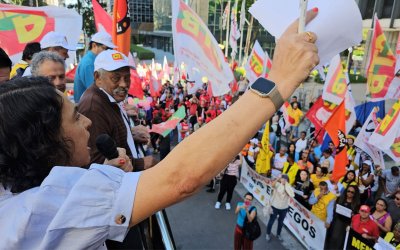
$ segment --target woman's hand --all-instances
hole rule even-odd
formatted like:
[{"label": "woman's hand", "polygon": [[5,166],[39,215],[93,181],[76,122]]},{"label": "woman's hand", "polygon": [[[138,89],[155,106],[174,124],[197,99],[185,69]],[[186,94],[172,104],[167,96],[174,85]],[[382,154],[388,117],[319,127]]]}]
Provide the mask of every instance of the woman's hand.
[{"label": "woman's hand", "polygon": [[126,150],[123,148],[117,148],[118,153],[118,157],[114,159],[108,160],[107,158],[104,162],[105,165],[108,165],[117,167],[126,172],[131,172],[133,171],[133,167],[130,159],[126,154]]}]

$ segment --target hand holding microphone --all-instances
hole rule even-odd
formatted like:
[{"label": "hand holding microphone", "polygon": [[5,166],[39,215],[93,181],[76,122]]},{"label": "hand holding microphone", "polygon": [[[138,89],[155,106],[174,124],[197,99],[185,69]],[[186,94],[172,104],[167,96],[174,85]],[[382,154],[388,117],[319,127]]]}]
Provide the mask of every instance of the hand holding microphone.
[{"label": "hand holding microphone", "polygon": [[126,155],[126,150],[123,148],[117,148],[115,142],[109,135],[105,134],[100,134],[96,139],[96,145],[98,150],[102,155],[106,157],[104,164],[114,166],[119,168],[126,172],[132,172],[133,168],[130,158]]}]

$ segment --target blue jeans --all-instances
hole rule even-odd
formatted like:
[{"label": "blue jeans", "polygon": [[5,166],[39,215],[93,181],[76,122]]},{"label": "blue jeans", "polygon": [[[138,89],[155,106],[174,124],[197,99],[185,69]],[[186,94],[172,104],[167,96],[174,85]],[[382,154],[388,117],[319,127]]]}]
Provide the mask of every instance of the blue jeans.
[{"label": "blue jeans", "polygon": [[278,209],[272,206],[273,212],[270,217],[267,227],[267,234],[269,235],[271,234],[271,230],[274,223],[278,216],[278,222],[277,235],[280,235],[282,230],[283,224],[284,218],[285,220],[286,214],[288,209]]}]

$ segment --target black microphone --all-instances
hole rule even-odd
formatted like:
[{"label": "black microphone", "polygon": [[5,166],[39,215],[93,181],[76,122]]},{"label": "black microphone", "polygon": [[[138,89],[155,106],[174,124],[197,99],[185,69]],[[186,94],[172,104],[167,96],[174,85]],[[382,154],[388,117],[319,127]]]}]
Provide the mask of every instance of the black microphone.
[{"label": "black microphone", "polygon": [[99,152],[109,160],[113,159],[118,158],[119,154],[117,150],[116,144],[115,140],[111,138],[108,134],[100,134],[96,139],[96,146]]}]

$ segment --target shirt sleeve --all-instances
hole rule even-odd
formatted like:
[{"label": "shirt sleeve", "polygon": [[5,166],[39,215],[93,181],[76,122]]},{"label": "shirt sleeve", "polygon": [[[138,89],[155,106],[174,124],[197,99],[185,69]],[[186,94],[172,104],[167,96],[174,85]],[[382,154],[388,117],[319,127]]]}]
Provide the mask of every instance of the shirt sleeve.
[{"label": "shirt sleeve", "polygon": [[315,197],[314,192],[313,192],[310,197],[309,200],[309,204],[312,205],[316,204],[318,201],[319,200]]},{"label": "shirt sleeve", "polygon": [[84,67],[83,74],[84,80],[83,78],[83,83],[86,88],[86,89],[90,87],[94,82],[94,65],[92,64],[90,65],[86,65],[86,67]]},{"label": "shirt sleeve", "polygon": [[335,200],[331,200],[328,205],[327,208],[327,217],[326,222],[330,224],[332,222],[333,218],[334,208]]},{"label": "shirt sleeve", "polygon": [[141,173],[133,172],[127,173],[115,167],[105,165],[93,164],[89,170],[79,180],[72,188],[68,196],[51,222],[43,239],[40,249],[77,249],[98,248],[102,246],[107,239],[118,241],[123,241],[128,231],[137,185]]}]

